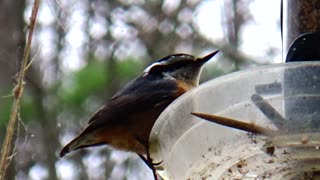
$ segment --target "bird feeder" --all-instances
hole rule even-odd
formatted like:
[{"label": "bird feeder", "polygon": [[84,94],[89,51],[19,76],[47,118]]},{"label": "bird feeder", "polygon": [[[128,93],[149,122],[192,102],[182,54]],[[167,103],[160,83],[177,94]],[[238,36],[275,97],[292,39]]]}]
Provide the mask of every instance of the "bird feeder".
[{"label": "bird feeder", "polygon": [[[271,177],[275,179],[283,179],[304,176],[306,172],[320,171],[320,119],[316,117],[320,114],[319,106],[314,107],[312,102],[320,102],[320,90],[314,91],[314,86],[319,87],[320,81],[320,72],[316,75],[305,76],[294,84],[288,87],[286,73],[294,74],[312,68],[320,68],[320,62],[294,62],[296,63],[274,65],[252,69],[227,75],[208,82],[181,97],[162,113],[154,126],[150,140],[151,144],[151,155],[155,162],[162,162],[158,169],[163,169],[163,176],[169,179],[205,179],[209,178],[216,179],[234,179]],[[193,112],[224,117],[245,123],[252,126],[251,131],[241,127],[231,127],[209,122],[191,114]],[[298,99],[305,113],[302,115],[300,111],[294,112],[290,103],[296,103]],[[297,89],[300,81],[306,81],[310,83],[302,92]],[[297,114],[300,119],[296,118]]]},{"label": "bird feeder", "polygon": [[[255,68],[226,75],[202,84],[197,88],[183,95],[169,106],[160,116],[153,127],[150,137],[150,153],[154,163],[163,162],[155,168],[164,179],[287,179],[316,179],[320,177],[320,61],[319,18],[314,19],[314,14],[320,17],[320,10],[313,3],[320,4],[320,0],[312,1],[293,1],[284,1],[285,51],[286,63]],[[311,22],[311,24],[302,24],[306,22]]]}]

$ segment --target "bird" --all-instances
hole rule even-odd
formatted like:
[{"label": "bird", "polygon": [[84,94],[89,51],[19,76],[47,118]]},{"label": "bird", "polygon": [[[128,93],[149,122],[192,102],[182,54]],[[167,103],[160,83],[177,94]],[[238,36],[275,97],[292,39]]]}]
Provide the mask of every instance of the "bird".
[{"label": "bird", "polygon": [[197,58],[188,54],[174,54],[161,58],[146,68],[140,76],[130,82],[121,89],[108,101],[99,109],[93,115],[90,119],[86,128],[76,137],[63,147],[60,153],[60,158],[71,152],[83,148],[101,145],[108,145],[119,150],[137,153],[148,166],[153,170],[154,176],[156,176],[152,161],[148,153],[149,145],[149,136],[152,128],[157,118],[169,104],[186,92],[199,85],[199,80],[203,65],[219,52],[215,51],[201,58]]}]

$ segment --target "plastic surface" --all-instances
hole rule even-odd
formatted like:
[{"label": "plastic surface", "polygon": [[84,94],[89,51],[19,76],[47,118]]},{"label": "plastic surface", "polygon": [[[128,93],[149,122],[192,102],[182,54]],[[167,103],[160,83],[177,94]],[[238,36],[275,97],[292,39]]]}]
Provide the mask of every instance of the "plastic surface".
[{"label": "plastic surface", "polygon": [[[157,168],[162,177],[175,180],[186,179],[282,179],[318,177],[316,172],[320,172],[320,62],[297,62],[256,68],[234,73],[212,80],[185,94],[174,102],[160,115],[153,128],[150,138],[150,152],[154,163],[163,161]],[[190,114],[192,112],[198,112],[212,114],[232,118],[274,130],[277,133],[267,136],[254,134],[206,121]]]}]

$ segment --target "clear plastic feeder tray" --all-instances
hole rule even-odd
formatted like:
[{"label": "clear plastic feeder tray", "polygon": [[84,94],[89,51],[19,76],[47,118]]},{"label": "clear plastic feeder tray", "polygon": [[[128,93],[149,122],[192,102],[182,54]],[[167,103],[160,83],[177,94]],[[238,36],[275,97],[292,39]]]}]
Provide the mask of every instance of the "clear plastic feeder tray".
[{"label": "clear plastic feeder tray", "polygon": [[[274,65],[233,73],[207,82],[185,94],[168,107],[159,117],[152,130],[150,138],[150,152],[154,163],[161,162],[156,168],[161,176],[165,179],[181,180],[190,179],[295,179],[320,178],[320,164],[320,62],[301,62],[295,63]],[[269,129],[275,133],[267,135],[254,134],[234,128],[224,126],[204,120],[189,113],[198,112],[231,118]]]}]

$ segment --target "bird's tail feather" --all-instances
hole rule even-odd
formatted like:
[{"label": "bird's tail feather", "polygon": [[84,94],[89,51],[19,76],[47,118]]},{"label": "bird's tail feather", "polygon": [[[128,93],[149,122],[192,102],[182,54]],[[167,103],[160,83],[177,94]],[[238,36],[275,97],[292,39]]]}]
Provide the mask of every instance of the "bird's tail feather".
[{"label": "bird's tail feather", "polygon": [[91,137],[93,136],[88,133],[84,133],[84,132],[70,142],[62,149],[60,153],[60,157],[62,157],[71,152],[72,151],[83,148],[88,147],[102,145],[106,143],[102,142],[96,142],[97,138]]}]

